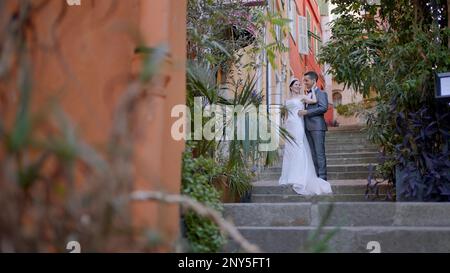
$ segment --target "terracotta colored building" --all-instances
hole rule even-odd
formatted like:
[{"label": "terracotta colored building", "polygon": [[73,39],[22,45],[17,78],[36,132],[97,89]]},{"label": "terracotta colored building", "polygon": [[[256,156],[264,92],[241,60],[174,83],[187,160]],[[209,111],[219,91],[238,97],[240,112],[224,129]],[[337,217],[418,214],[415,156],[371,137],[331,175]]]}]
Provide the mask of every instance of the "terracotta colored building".
[{"label": "terracotta colored building", "polygon": [[[319,4],[317,0],[287,0],[286,2],[288,18],[292,20],[290,26],[289,45],[290,51],[289,49],[290,76],[301,78],[306,71],[315,71],[319,76],[318,83],[318,87],[326,91],[326,84],[322,66],[318,62],[317,56],[319,52],[323,39],[323,32],[321,22],[321,13],[319,8]],[[329,110],[325,115],[325,119],[329,125],[333,119],[333,111],[329,111],[332,109],[331,99],[329,96]]]},{"label": "terracotta colored building", "polygon": [[[116,1],[112,0],[50,1],[32,1],[29,15],[32,28],[28,29],[29,55],[32,67],[31,108],[35,111],[45,108],[51,100],[56,102],[72,121],[78,136],[94,147],[102,147],[111,134],[114,112],[120,103],[120,99],[130,80],[137,78],[142,65],[142,57],[135,53],[135,48],[140,45],[152,47],[165,45],[167,52],[165,60],[161,65],[152,85],[145,87],[139,101],[133,108],[133,121],[140,126],[133,131],[132,158],[133,190],[155,190],[179,194],[181,177],[181,157],[185,143],[172,139],[170,128],[175,119],[171,117],[171,110],[174,105],[185,103],[186,18],[186,0],[138,0]],[[165,205],[148,201],[132,204],[131,222],[138,230],[145,231],[152,230],[158,232],[167,244],[159,250],[166,251],[171,249],[171,244],[179,237],[179,205]],[[0,113],[4,131],[10,130],[14,121],[20,93],[16,86],[17,74],[13,74],[0,81]],[[0,40],[5,38],[5,29],[26,1],[8,1],[0,6]],[[78,183],[84,183],[83,175],[79,173],[75,176]],[[5,152],[0,145],[0,162],[4,160]],[[131,246],[123,245],[125,251]]]},{"label": "terracotta colored building", "polygon": [[[270,0],[262,1],[251,0],[246,1],[253,6],[262,6],[272,13],[279,14],[284,18],[288,18],[293,20],[285,30],[278,26],[274,26],[274,32],[277,37],[272,37],[271,32],[266,30],[271,26],[267,24],[264,36],[265,44],[272,44],[276,39],[282,41],[285,46],[289,48],[289,52],[277,52],[274,61],[275,67],[268,61],[267,52],[262,51],[256,58],[256,62],[259,67],[255,70],[242,72],[240,77],[244,78],[246,74],[256,75],[257,83],[256,89],[262,91],[265,96],[265,102],[268,108],[283,104],[289,93],[289,82],[292,77],[296,77],[301,78],[306,71],[312,70],[317,72],[319,76],[318,85],[321,89],[326,90],[326,86],[323,69],[318,62],[317,57],[322,41],[322,35],[321,16],[317,0]],[[328,124],[331,124],[333,119],[332,100],[329,95],[329,111],[325,114],[325,118]],[[242,65],[254,61],[248,56],[244,55],[242,59]]]}]

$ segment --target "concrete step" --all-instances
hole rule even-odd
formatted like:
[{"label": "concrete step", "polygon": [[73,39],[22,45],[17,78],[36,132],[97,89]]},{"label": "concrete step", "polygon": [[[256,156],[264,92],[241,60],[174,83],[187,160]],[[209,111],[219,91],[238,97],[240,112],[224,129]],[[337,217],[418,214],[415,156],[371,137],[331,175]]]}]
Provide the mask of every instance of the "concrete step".
[{"label": "concrete step", "polygon": [[230,203],[228,204],[224,204],[224,218],[231,221],[237,226],[311,226],[311,203]]},{"label": "concrete step", "polygon": [[328,135],[332,136],[339,135],[362,135],[366,136],[367,134],[366,132],[359,130],[343,130],[339,131],[335,130],[330,130],[326,131],[326,133],[327,137]]},{"label": "concrete step", "polygon": [[[327,179],[330,180],[338,180],[359,179],[367,179],[368,177],[368,171],[362,171],[340,172],[332,172],[328,171],[327,174]],[[280,172],[264,172],[260,174],[259,173],[258,180],[275,180],[279,179],[280,175]]]},{"label": "concrete step", "polygon": [[391,202],[343,202],[327,203],[321,202],[316,204],[308,203],[240,203],[224,204],[224,215],[226,219],[230,220],[237,226],[255,226],[259,227],[268,226],[317,226],[325,216],[328,209],[332,205],[332,211],[324,226],[419,226],[450,227],[450,203],[419,203],[413,202],[409,203]]},{"label": "concrete step", "polygon": [[338,159],[338,158],[327,159],[327,164],[330,165],[350,164],[376,164],[378,163],[378,159],[376,158],[371,158],[369,157],[365,158],[361,158],[355,157],[357,158],[342,158]]},{"label": "concrete step", "polygon": [[[334,165],[328,164],[327,167],[327,171],[332,172],[353,172],[353,171],[357,172],[368,171],[369,167],[369,164],[348,164]],[[281,174],[281,167],[269,167],[263,172],[272,173],[276,173]]]},{"label": "concrete step", "polygon": [[325,147],[342,146],[364,146],[373,147],[377,147],[379,146],[374,144],[367,142],[369,141],[361,140],[348,140],[348,139],[337,141],[326,139],[325,145],[327,146]]},{"label": "concrete step", "polygon": [[327,128],[329,129],[325,132],[328,134],[339,134],[352,133],[356,133],[365,134],[367,133],[363,130],[365,129],[361,127],[359,128],[339,128],[341,129],[333,128]]},{"label": "concrete step", "polygon": [[364,135],[360,136],[347,137],[343,136],[342,137],[334,136],[330,136],[326,135],[325,141],[327,142],[325,143],[335,143],[342,144],[355,143],[368,144],[372,144],[367,137],[367,136]]},{"label": "concrete step", "polygon": [[[300,202],[313,202],[315,203],[320,202],[364,202],[372,199],[367,199],[364,194],[340,194],[322,195],[308,196],[300,195],[293,193],[295,194],[251,194],[251,203],[277,203]],[[387,196],[380,194],[377,200],[383,201]]]},{"label": "concrete step", "polygon": [[334,141],[326,139],[325,145],[327,146],[325,147],[340,146],[346,146],[361,145],[378,147],[378,146],[368,142],[364,140],[358,140],[354,141],[346,140],[338,141]]},{"label": "concrete step", "polygon": [[[275,185],[277,186],[254,186],[252,189],[252,194],[295,194],[291,186],[281,186]],[[364,194],[366,190],[366,184],[360,185],[332,185],[332,189],[334,194]],[[388,189],[387,183],[379,186],[379,194],[385,194]]]},{"label": "concrete step", "polygon": [[358,152],[346,153],[342,152],[336,153],[332,153],[329,151],[326,152],[327,159],[333,159],[338,158],[336,159],[349,158],[377,158],[379,153],[377,152]]},{"label": "concrete step", "polygon": [[362,132],[351,131],[333,132],[329,131],[324,135],[328,138],[341,138],[345,137],[358,138],[362,138],[366,139],[367,138],[367,134]]},{"label": "concrete step", "polygon": [[331,134],[327,134],[326,133],[325,138],[326,143],[351,143],[353,142],[367,144],[372,144],[366,134],[341,134],[335,135]]},{"label": "concrete step", "polygon": [[[337,158],[333,157],[335,158],[327,158],[327,165],[339,165],[343,164],[347,165],[352,164],[377,164],[379,160],[375,157],[365,157],[345,158]],[[280,159],[277,163],[269,167],[281,167],[282,165],[282,159]]]},{"label": "concrete step", "polygon": [[360,172],[328,172],[327,174],[327,178],[330,180],[340,180],[359,179],[367,179],[368,177],[369,172],[367,171],[362,171]]},{"label": "concrete step", "polygon": [[364,129],[365,127],[365,125],[363,124],[355,124],[353,125],[343,125],[336,127],[328,127],[328,132],[345,131],[360,131]]},{"label": "concrete step", "polygon": [[368,139],[368,138],[367,134],[355,132],[336,133],[331,133],[329,132],[325,134],[325,138],[328,139],[335,139],[339,140],[352,138],[350,139]]},{"label": "concrete step", "polygon": [[333,147],[335,148],[330,148],[325,150],[327,157],[329,154],[346,153],[344,154],[353,153],[363,153],[376,152],[378,151],[377,148],[371,147]]},{"label": "concrete step", "polygon": [[[395,252],[428,253],[442,252],[446,253],[450,252],[450,227],[380,227],[325,227],[321,233],[321,237],[332,232],[336,232],[327,243],[328,248],[328,252],[339,253],[366,253],[370,252],[372,248],[368,249],[368,243],[374,241],[380,245],[380,252],[385,253]],[[305,248],[310,236],[316,232],[316,227],[239,227],[239,230],[246,239],[257,245],[265,252],[283,253],[290,252],[307,252],[312,250]],[[230,241],[230,243],[223,249],[227,252],[238,252],[240,251],[234,242]]]},{"label": "concrete step", "polygon": [[353,141],[345,140],[345,142],[343,141],[331,141],[327,139],[326,140],[325,145],[327,146],[325,147],[339,146],[343,146],[347,147],[350,146],[369,147],[378,147],[378,145],[373,144],[363,140]]},{"label": "concrete step", "polygon": [[[348,152],[346,153],[353,152],[351,153],[360,151],[362,152],[365,151],[369,151],[373,152],[374,151],[378,151],[378,147],[376,145],[372,145],[360,144],[359,145],[353,144],[332,145],[326,144],[325,146],[325,150],[328,154],[332,151],[336,151],[333,153]],[[280,152],[284,152],[284,148],[280,148]]]},{"label": "concrete step", "polygon": [[345,151],[366,150],[377,151],[377,146],[371,145],[373,146],[365,145],[355,145],[351,144],[349,145],[326,145],[325,147],[325,151],[330,151],[328,150],[335,151]]}]

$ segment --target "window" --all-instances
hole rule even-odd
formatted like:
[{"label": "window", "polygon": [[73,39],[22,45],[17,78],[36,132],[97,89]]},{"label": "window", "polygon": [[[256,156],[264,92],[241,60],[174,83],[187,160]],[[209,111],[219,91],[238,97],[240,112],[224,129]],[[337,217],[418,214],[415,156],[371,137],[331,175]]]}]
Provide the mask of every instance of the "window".
[{"label": "window", "polygon": [[267,113],[269,110],[269,106],[272,102],[271,98],[272,94],[272,79],[273,69],[267,57],[266,80],[266,95]]},{"label": "window", "polygon": [[308,9],[306,9],[306,22],[307,26],[306,33],[308,39],[307,43],[308,47],[308,52],[311,47],[310,43],[311,41],[311,39],[309,37],[308,32],[311,31],[311,15]]},{"label": "window", "polygon": [[275,96],[274,104],[280,105],[282,102],[282,77],[279,73],[275,73],[276,87],[276,94],[274,94]]},{"label": "window", "polygon": [[306,8],[306,12],[307,24],[307,30],[310,31],[311,29],[311,15],[309,11],[310,10]]},{"label": "window", "polygon": [[319,52],[320,41],[318,40],[319,34],[319,33],[316,26],[314,26],[314,32],[315,36],[313,40],[314,46],[314,54],[316,57],[316,59]]},{"label": "window", "polygon": [[288,7],[289,9],[289,18],[291,21],[289,25],[290,29],[290,32],[294,41],[296,42],[296,28],[295,30],[296,22],[296,13],[297,15],[296,9],[296,5],[294,0],[290,0],[289,3]]},{"label": "window", "polygon": [[337,106],[342,104],[342,96],[340,92],[334,92],[332,96],[333,100],[333,105],[335,109]]},{"label": "window", "polygon": [[302,16],[299,16],[298,19],[299,39],[298,43],[299,53],[305,55],[309,55],[308,38],[307,21],[306,17]]},{"label": "window", "polygon": [[276,39],[277,41],[281,41],[281,27],[278,25],[276,25],[275,28]]}]

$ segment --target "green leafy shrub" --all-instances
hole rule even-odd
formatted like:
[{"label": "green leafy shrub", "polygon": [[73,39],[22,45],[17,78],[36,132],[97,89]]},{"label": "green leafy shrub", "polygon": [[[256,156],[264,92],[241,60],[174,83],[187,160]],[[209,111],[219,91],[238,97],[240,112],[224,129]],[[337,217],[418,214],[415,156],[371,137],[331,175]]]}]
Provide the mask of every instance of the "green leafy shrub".
[{"label": "green leafy shrub", "polygon": [[252,176],[249,171],[248,171],[244,168],[237,166],[236,165],[228,175],[228,182],[230,186],[231,192],[238,195],[242,197],[248,192],[251,190],[251,180]]},{"label": "green leafy shrub", "polygon": [[321,49],[320,58],[322,63],[328,63],[336,81],[354,89],[366,98],[372,97],[375,104],[367,112],[367,134],[370,141],[378,145],[382,153],[377,175],[398,188],[397,198],[412,200],[437,201],[450,201],[450,164],[448,153],[449,133],[448,105],[436,103],[434,96],[435,73],[445,72],[450,70],[450,56],[449,45],[450,29],[448,28],[447,1],[412,1],[406,0],[392,1],[382,0],[379,5],[371,5],[362,1],[333,0],[335,7],[332,12],[338,15],[331,25],[332,36],[329,42]]},{"label": "green leafy shrub", "polygon": [[375,98],[367,98],[362,101],[357,103],[341,104],[337,106],[336,107],[337,112],[338,114],[346,117],[357,116],[361,115],[362,114],[366,114],[367,110],[373,108],[374,104]]},{"label": "green leafy shrub", "polygon": [[[222,168],[211,158],[200,156],[196,158],[192,158],[192,148],[189,144],[183,156],[182,183],[182,193],[191,197],[211,208],[219,211],[223,211],[223,207],[220,200],[220,192],[212,185],[212,179],[222,172]],[[192,212],[187,212],[184,217],[186,228],[186,235],[193,252],[217,252],[225,242],[225,238],[221,233],[217,225],[210,220],[199,216]]]},{"label": "green leafy shrub", "polygon": [[350,108],[348,104],[341,104],[337,106],[336,107],[337,113],[340,115],[347,117],[353,115],[354,113],[350,111]]}]

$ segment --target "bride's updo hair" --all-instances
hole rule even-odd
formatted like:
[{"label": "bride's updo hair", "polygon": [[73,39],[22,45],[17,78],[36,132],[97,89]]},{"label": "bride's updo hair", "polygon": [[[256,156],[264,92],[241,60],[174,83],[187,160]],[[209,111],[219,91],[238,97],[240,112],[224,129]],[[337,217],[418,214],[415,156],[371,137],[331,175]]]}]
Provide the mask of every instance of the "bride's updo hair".
[{"label": "bride's updo hair", "polygon": [[290,82],[289,89],[290,92],[292,92],[291,89],[294,83],[297,81],[299,82],[299,79],[296,78],[292,78]]}]

